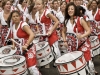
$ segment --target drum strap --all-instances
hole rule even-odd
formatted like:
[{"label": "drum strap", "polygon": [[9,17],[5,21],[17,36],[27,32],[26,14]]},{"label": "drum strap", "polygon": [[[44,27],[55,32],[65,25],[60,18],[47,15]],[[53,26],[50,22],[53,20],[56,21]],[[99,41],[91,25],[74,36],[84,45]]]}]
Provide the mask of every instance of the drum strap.
[{"label": "drum strap", "polygon": [[78,46],[77,50],[83,45],[90,36],[89,35],[85,41],[83,41],[83,43]]},{"label": "drum strap", "polygon": [[32,44],[31,44],[27,47],[28,51],[33,45],[33,42]]}]

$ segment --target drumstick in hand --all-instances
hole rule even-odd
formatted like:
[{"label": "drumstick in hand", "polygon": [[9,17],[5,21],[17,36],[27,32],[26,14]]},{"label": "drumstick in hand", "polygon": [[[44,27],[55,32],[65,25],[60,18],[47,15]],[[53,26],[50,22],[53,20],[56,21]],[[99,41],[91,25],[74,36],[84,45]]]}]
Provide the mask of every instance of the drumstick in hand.
[{"label": "drumstick in hand", "polygon": [[13,39],[11,38],[12,41],[16,43],[16,44],[20,46],[22,44],[20,44]]},{"label": "drumstick in hand", "polygon": [[16,44],[20,46],[20,49],[22,55],[22,48],[21,43],[16,42],[15,40],[11,38],[12,41],[16,43]]}]

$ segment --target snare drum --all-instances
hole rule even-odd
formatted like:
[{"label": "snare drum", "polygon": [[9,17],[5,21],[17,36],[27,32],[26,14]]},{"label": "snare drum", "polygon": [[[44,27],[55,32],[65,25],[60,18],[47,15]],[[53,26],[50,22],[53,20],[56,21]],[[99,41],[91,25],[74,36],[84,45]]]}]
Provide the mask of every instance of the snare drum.
[{"label": "snare drum", "polygon": [[75,52],[71,52],[63,55],[56,60],[55,63],[57,66],[58,70],[60,74],[64,74],[77,75],[86,75],[90,73],[88,69],[87,64],[82,52],[80,51],[73,51]]},{"label": "snare drum", "polygon": [[44,42],[40,42],[36,44],[36,52],[37,58],[38,66],[43,66],[49,64],[54,58],[54,57],[51,50],[49,45],[48,42],[42,41]]},{"label": "snare drum", "polygon": [[1,47],[0,50],[0,58],[1,58],[11,55],[15,54],[15,53],[17,50],[16,46],[14,51],[11,47],[13,45],[6,45],[8,46]]},{"label": "snare drum", "polygon": [[61,40],[58,41],[58,46],[60,50],[62,55],[68,52],[66,47],[64,46],[64,42]]},{"label": "snare drum", "polygon": [[0,60],[0,74],[3,75],[27,75],[27,68],[25,58],[24,56],[17,55],[13,55],[11,56],[5,57],[1,59]]},{"label": "snare drum", "polygon": [[100,43],[99,40],[97,36],[90,36],[91,48],[91,56],[93,57],[100,54],[100,49],[99,51],[100,47]]},{"label": "snare drum", "polygon": [[33,41],[34,44],[38,43],[40,38],[41,37],[35,37]]}]

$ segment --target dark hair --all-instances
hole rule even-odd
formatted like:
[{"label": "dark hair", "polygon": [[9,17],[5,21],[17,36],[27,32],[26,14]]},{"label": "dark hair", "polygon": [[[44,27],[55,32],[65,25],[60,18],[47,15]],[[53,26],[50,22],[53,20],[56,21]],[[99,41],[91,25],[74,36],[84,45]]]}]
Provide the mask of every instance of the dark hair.
[{"label": "dark hair", "polygon": [[8,1],[12,2],[9,0],[5,0],[3,1],[2,2],[2,7],[4,10],[4,7]]},{"label": "dark hair", "polygon": [[69,6],[74,6],[75,10],[74,12],[74,16],[79,16],[79,12],[76,11],[78,10],[76,6],[73,2],[71,2],[67,4],[65,11],[65,21],[64,20],[65,26],[67,22],[66,21],[67,21],[71,18],[70,17],[68,13],[68,10]]},{"label": "dark hair", "polygon": [[22,4],[24,0],[19,0],[19,4]]},{"label": "dark hair", "polygon": [[35,3],[32,3],[29,7],[28,11],[30,14],[35,5]]},{"label": "dark hair", "polygon": [[94,1],[95,1],[98,6],[98,2],[95,0],[92,0],[91,3]]},{"label": "dark hair", "polygon": [[66,3],[67,6],[67,2],[65,1],[61,1],[60,6],[64,3]]},{"label": "dark hair", "polygon": [[52,3],[53,5],[55,1],[56,2],[58,3],[58,0],[53,0]]},{"label": "dark hair", "polygon": [[16,14],[21,15],[19,11],[17,10],[13,10],[10,14],[7,20],[8,27],[10,27],[10,24],[13,13],[18,13]]},{"label": "dark hair", "polygon": [[[85,14],[86,10],[81,6],[77,6],[78,11],[76,12],[79,12],[79,16],[81,17]],[[83,13],[80,12],[81,10],[82,12]]]}]

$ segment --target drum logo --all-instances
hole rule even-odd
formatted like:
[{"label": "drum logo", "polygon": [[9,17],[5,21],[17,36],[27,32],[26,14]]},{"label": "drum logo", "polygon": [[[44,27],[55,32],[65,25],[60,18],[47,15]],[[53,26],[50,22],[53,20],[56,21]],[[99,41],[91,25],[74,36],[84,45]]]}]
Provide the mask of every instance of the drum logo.
[{"label": "drum logo", "polygon": [[28,59],[33,58],[34,57],[33,53],[28,53]]}]

